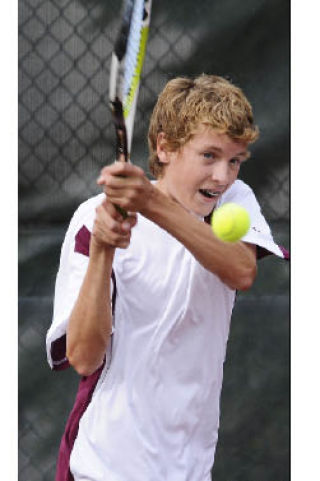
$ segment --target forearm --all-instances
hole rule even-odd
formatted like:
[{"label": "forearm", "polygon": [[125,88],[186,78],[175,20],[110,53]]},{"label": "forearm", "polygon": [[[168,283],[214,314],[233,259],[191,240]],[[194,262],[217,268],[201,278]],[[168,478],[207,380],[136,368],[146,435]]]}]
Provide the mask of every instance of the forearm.
[{"label": "forearm", "polygon": [[239,242],[230,244],[220,241],[213,233],[208,225],[191,214],[173,199],[168,196],[157,186],[152,185],[145,175],[143,170],[127,163],[118,162],[110,166],[105,167],[101,173],[98,183],[103,185],[109,200],[127,210],[140,213],[166,230],[189,249],[198,261],[208,270],[215,274],[231,288],[243,290],[250,288],[255,276],[256,268],[255,247]]},{"label": "forearm", "polygon": [[144,209],[141,213],[167,231],[185,245],[185,246],[206,269],[215,274],[225,283],[231,288],[244,290],[250,287],[254,279],[256,271],[256,262],[254,252],[241,242],[233,243],[226,243],[219,240],[213,233],[209,225],[192,215],[176,202],[155,188],[152,197]]},{"label": "forearm", "polygon": [[99,367],[103,361],[110,338],[112,326],[111,300],[110,297],[110,282],[114,252],[115,249],[97,245],[91,238],[90,249],[90,257],[88,267],[75,305],[72,311],[69,322],[67,332],[67,356],[70,363],[80,375],[89,375]]}]

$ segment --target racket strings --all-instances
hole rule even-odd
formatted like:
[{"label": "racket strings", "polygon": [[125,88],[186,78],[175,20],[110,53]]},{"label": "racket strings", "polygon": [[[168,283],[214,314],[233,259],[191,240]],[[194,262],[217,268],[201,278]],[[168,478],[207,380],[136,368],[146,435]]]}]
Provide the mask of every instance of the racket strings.
[{"label": "racket strings", "polygon": [[130,99],[133,95],[132,89],[134,85],[134,77],[139,75],[139,66],[142,62],[139,57],[143,56],[143,44],[142,40],[144,8],[144,0],[137,0],[134,6],[127,45],[127,49],[123,73],[122,96],[125,107],[124,109],[126,113],[130,108]]}]

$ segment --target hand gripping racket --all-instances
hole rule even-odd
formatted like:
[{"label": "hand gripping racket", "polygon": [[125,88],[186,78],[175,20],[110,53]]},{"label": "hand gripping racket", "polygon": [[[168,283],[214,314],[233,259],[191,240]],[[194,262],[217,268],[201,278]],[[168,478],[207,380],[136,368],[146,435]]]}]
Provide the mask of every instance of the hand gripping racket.
[{"label": "hand gripping racket", "polygon": [[[110,102],[116,134],[116,160],[120,160],[129,161],[135,114],[141,74],[145,53],[149,27],[151,7],[152,0],[125,0],[123,6],[122,16],[120,29],[115,44],[111,62],[109,92]],[[125,218],[128,214],[117,205],[117,209]]]}]

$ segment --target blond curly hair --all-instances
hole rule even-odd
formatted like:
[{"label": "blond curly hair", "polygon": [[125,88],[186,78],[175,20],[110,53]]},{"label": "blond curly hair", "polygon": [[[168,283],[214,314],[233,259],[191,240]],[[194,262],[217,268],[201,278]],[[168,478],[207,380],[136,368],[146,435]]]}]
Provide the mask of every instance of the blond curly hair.
[{"label": "blond curly hair", "polygon": [[180,77],[169,81],[160,95],[153,111],[150,121],[148,137],[149,151],[149,167],[152,174],[157,178],[163,175],[164,165],[159,160],[157,153],[157,138],[160,133],[164,134],[167,150],[172,151],[177,151],[190,140],[201,124],[209,126],[221,133],[225,133],[233,140],[251,143],[255,141],[259,134],[258,126],[254,125],[252,107],[241,89],[237,87],[227,80],[218,76],[203,74],[194,79]]}]

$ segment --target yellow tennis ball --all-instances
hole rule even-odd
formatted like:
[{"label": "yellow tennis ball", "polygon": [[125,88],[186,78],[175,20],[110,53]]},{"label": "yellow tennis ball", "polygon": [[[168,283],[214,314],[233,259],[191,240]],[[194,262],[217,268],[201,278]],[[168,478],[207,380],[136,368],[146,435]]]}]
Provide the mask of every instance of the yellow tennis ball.
[{"label": "yellow tennis ball", "polygon": [[211,220],[211,226],[214,233],[217,237],[226,242],[235,242],[239,240],[248,232],[250,225],[250,218],[246,209],[239,205],[234,203],[225,203],[213,213]]}]

